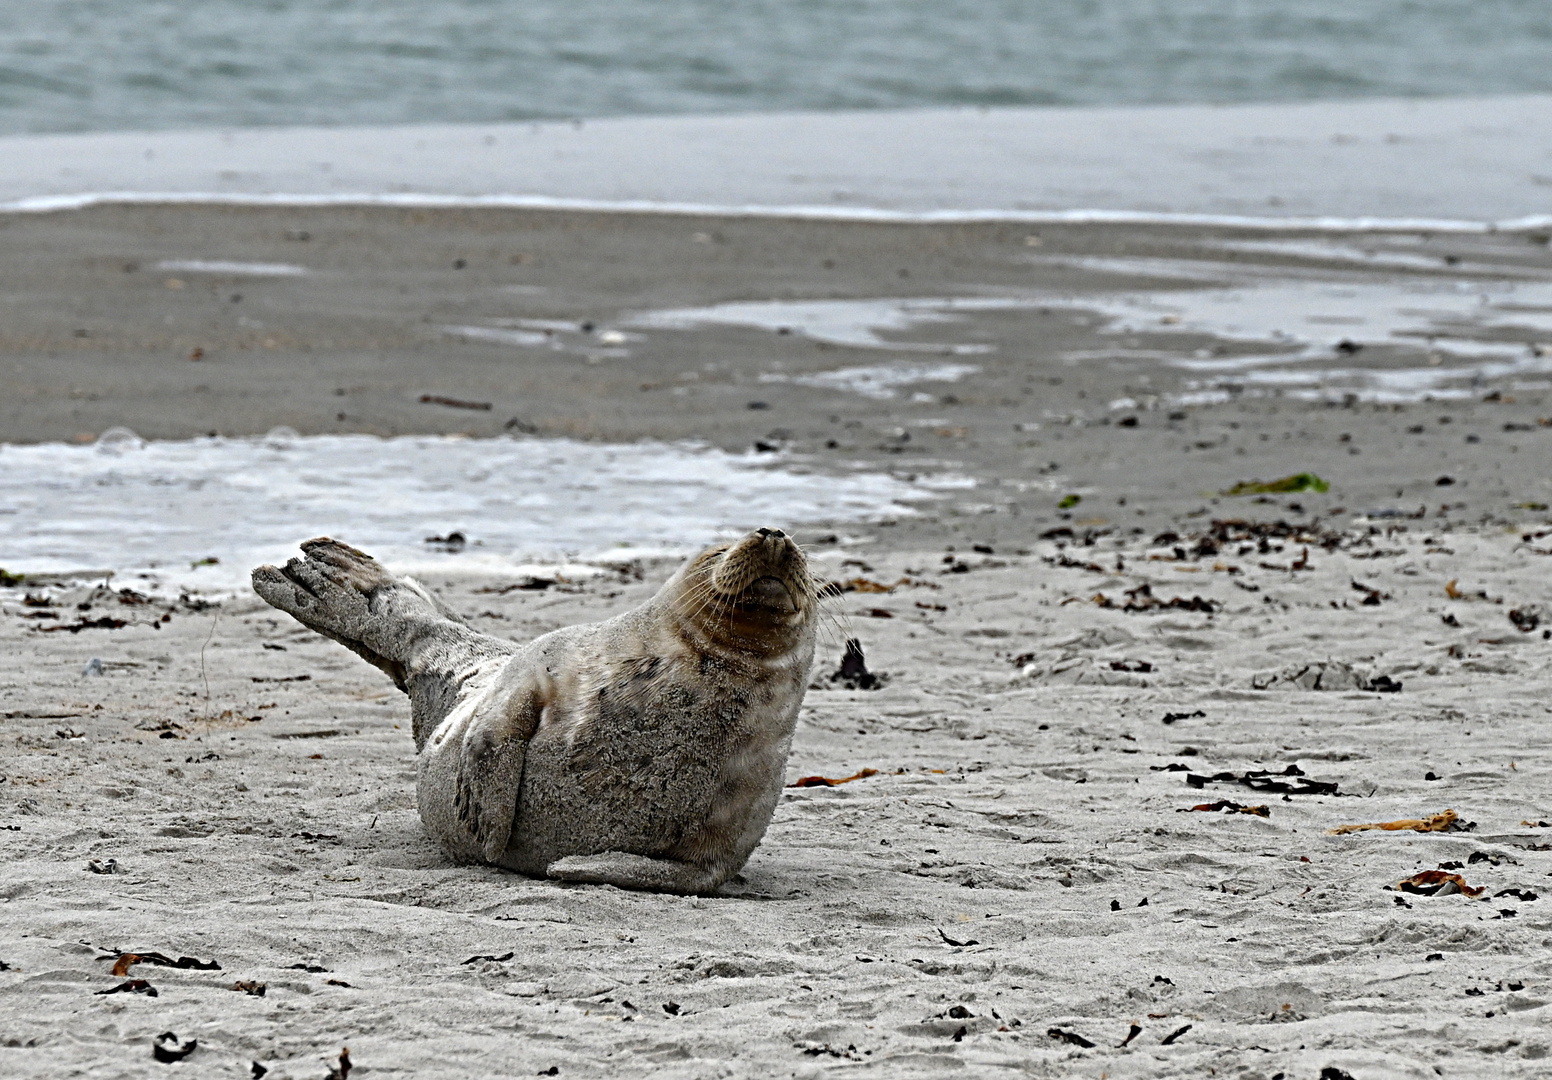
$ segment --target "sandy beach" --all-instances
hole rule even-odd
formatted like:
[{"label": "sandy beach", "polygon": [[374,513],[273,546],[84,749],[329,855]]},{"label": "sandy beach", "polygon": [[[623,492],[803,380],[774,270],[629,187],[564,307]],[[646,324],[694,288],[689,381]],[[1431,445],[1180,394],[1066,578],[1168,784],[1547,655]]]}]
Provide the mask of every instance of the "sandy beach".
[{"label": "sandy beach", "polygon": [[[0,217],[0,413],[0,567],[0,700],[0,1075],[260,1075],[323,1080],[347,1045],[355,1075],[812,1076],[857,1069],[889,1076],[1535,1077],[1547,1070],[1552,743],[1545,735],[1551,684],[1552,255],[1544,229],[1325,231],[1182,223],[874,222],[503,208],[101,204]],[[72,574],[48,563],[50,461],[77,463],[109,429],[242,450],[282,425],[297,439],[363,434],[597,446],[686,440],[808,479],[875,477],[924,494],[842,516],[785,521],[841,593],[802,716],[787,775],[855,780],[787,789],[763,845],[718,897],[676,898],[541,881],[449,862],[420,832],[406,701],[374,670],[236,588],[190,585],[176,546],[161,571],[109,560]],[[438,550],[418,572],[477,628],[518,640],[639,604],[677,565],[651,552],[524,568]],[[883,687],[854,691],[829,678],[853,635]],[[1329,829],[1439,815],[1458,815],[1446,831]],[[152,1056],[162,1032],[199,1046],[178,1066]],[[191,509],[217,470],[165,484]],[[1321,482],[1231,496],[1236,485],[1304,474]],[[1463,880],[1433,895],[1402,880],[1435,869]],[[405,544],[463,523],[446,517],[404,524]],[[154,541],[154,514],[124,524]]]},{"label": "sandy beach", "polygon": [[[878,772],[838,787],[791,788],[752,863],[718,898],[683,899],[559,885],[448,863],[420,833],[403,699],[357,659],[245,598],[202,612],[170,596],[139,605],[85,586],[43,586],[59,621],[6,597],[7,680],[6,1069],[10,1075],[159,1075],[149,1044],[164,1029],[197,1040],[201,1072],[321,1077],[344,1045],[359,1069],[409,1076],[559,1070],[561,1075],[811,1075],[866,1066],[893,1075],[1312,1075],[1333,1066],[1356,1076],[1537,1075],[1544,1067],[1545,889],[1548,643],[1510,623],[1545,557],[1502,529],[1439,525],[1354,533],[1299,571],[1264,569],[1292,552],[1149,563],[1149,540],[1014,552],[872,552],[819,564],[896,587],[838,603],[888,684],[869,693],[826,683],[840,649],[828,646],[789,765],[790,779]],[[619,610],[644,596],[669,568],[654,564],[634,579],[503,594],[510,581],[435,582],[478,627],[519,637]],[[219,962],[220,971],[133,967],[160,994],[95,996],[129,981],[108,971],[124,950]],[[1256,683],[1330,660],[1401,683],[1399,693],[1367,693],[1334,665],[1325,691]],[[1452,808],[1472,832],[1326,834],[1334,826],[1434,815]],[[1402,878],[1443,865],[1456,867],[1481,899],[1395,892]],[[1208,778],[1255,771],[1336,786],[1336,794],[1276,794]],[[1213,611],[1125,611],[1125,593],[1146,584],[1160,601],[1201,597]],[[34,632],[105,615],[131,624],[114,631]],[[104,659],[101,679],[79,675],[94,656]],[[1264,813],[1211,811],[1223,799]],[[1052,566],[1072,556],[1105,569]],[[262,999],[233,987],[264,983]]]}]

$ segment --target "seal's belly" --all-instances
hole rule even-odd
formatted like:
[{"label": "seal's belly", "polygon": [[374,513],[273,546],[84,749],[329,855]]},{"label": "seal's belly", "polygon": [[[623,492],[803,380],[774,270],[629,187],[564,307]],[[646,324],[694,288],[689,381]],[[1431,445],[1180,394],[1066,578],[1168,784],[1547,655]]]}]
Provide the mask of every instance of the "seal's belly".
[{"label": "seal's belly", "polygon": [[[502,864],[535,875],[558,857],[618,851],[668,859],[692,856],[711,817],[726,823],[730,793],[741,805],[733,816],[763,815],[753,838],[757,841],[774,804],[802,688],[789,680],[759,681],[737,680],[737,686],[719,686],[701,671],[678,670],[689,661],[633,661],[595,681],[589,691],[564,693],[529,744],[512,837]],[[729,778],[730,766],[741,775]]]}]

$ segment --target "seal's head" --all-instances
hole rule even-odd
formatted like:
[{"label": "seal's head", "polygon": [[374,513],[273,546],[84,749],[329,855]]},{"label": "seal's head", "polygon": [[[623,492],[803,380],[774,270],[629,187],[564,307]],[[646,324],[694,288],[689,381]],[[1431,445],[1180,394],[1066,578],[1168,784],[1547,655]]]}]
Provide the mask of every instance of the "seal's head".
[{"label": "seal's head", "polygon": [[789,650],[812,631],[817,605],[816,588],[802,550],[780,529],[760,528],[730,544],[713,546],[692,559],[679,575],[684,587],[677,591],[676,606],[682,618],[694,624],[698,630],[733,647],[754,652],[779,653]]}]

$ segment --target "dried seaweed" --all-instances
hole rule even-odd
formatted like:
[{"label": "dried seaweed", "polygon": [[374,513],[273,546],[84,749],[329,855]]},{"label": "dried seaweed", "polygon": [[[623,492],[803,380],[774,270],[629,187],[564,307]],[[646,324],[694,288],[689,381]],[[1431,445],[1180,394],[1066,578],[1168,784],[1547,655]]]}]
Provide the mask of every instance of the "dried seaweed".
[{"label": "dried seaweed", "polygon": [[791,788],[824,787],[832,787],[877,775],[879,770],[871,768],[865,768],[849,776],[838,778],[831,778],[818,775],[804,777],[787,786]]},{"label": "dried seaweed", "polygon": [[1228,800],[1218,800],[1212,803],[1200,804],[1178,810],[1176,812],[1211,812],[1224,811],[1232,813],[1247,814],[1267,818],[1271,817],[1269,809],[1266,805],[1251,806]]},{"label": "dried seaweed", "polygon": [[130,966],[142,963],[165,967],[180,969],[209,970],[221,970],[221,965],[215,960],[203,961],[187,956],[182,956],[175,960],[159,952],[152,951],[132,952],[121,952],[117,954],[111,974],[118,976],[128,975]]},{"label": "dried seaweed", "polygon": [[871,594],[891,593],[903,585],[909,584],[909,578],[903,577],[893,584],[886,584],[878,582],[860,576],[845,581],[828,583],[834,586],[839,593],[856,592]]},{"label": "dried seaweed", "polygon": [[95,996],[102,996],[120,993],[138,993],[153,998],[159,996],[157,991],[146,979],[130,979],[130,980],[100,991],[95,992]]},{"label": "dried seaweed", "polygon": [[1090,1040],[1076,1033],[1067,1031],[1058,1027],[1053,1026],[1047,1030],[1048,1037],[1082,1048],[1093,1048],[1096,1044]]},{"label": "dried seaweed", "polygon": [[343,1047],[337,1060],[337,1064],[330,1069],[327,1080],[347,1080],[353,1065],[350,1058],[348,1047]]},{"label": "dried seaweed", "polygon": [[1197,595],[1187,598],[1176,596],[1166,601],[1154,596],[1150,585],[1146,583],[1125,592],[1127,599],[1124,604],[1119,604],[1102,593],[1097,593],[1089,600],[1104,609],[1118,609],[1130,613],[1156,612],[1174,610],[1192,611],[1212,614],[1222,607],[1220,603]]},{"label": "dried seaweed", "polygon": [[1508,611],[1507,616],[1513,625],[1520,631],[1526,633],[1532,632],[1540,626],[1544,613],[1538,605],[1526,605]]},{"label": "dried seaweed", "polygon": [[1460,894],[1474,899],[1482,896],[1486,887],[1472,887],[1460,875],[1443,870],[1429,870],[1417,873],[1399,882],[1396,888],[1405,893],[1427,896],[1436,896]]},{"label": "dried seaweed", "polygon": [[1309,491],[1324,493],[1329,490],[1329,483],[1311,472],[1301,472],[1272,481],[1242,481],[1222,493],[1228,496],[1239,496],[1259,494],[1282,494]]},{"label": "dried seaweed", "polygon": [[846,643],[845,651],[838,669],[829,676],[829,682],[841,684],[843,688],[851,690],[876,690],[881,688],[887,680],[887,675],[870,672],[867,667],[860,641],[851,637]]},{"label": "dried seaweed", "polygon": [[1056,567],[1081,569],[1093,573],[1108,575],[1116,572],[1114,568],[1107,568],[1095,562],[1075,559],[1063,553],[1059,553],[1056,557],[1042,557],[1041,561]]},{"label": "dried seaweed", "polygon": [[1160,1045],[1171,1045],[1182,1036],[1188,1032],[1193,1028],[1194,1024],[1186,1024],[1171,1033],[1161,1040]]},{"label": "dried seaweed", "polygon": [[172,1063],[180,1061],[192,1054],[197,1048],[197,1039],[190,1039],[186,1042],[181,1042],[173,1032],[167,1031],[157,1036],[152,1045],[153,1057],[160,1063]]},{"label": "dried seaweed", "polygon": [[1219,772],[1207,777],[1192,773],[1187,775],[1186,780],[1189,786],[1200,789],[1209,784],[1238,784],[1259,792],[1292,795],[1339,795],[1338,783],[1312,780],[1296,765],[1290,765],[1279,774],[1266,770],[1250,770],[1243,773]]},{"label": "dried seaweed", "polygon": [[1352,579],[1350,583],[1353,590],[1364,594],[1364,599],[1360,602],[1361,606],[1378,606],[1384,601],[1392,598],[1390,594],[1383,592],[1378,588],[1361,583]]},{"label": "dried seaweed", "polygon": [[1385,822],[1343,825],[1327,830],[1329,835],[1339,835],[1368,830],[1431,832],[1463,832],[1475,830],[1475,822],[1462,822],[1452,808],[1421,819],[1402,819]]},{"label": "dried seaweed", "polygon": [[95,619],[87,619],[83,617],[74,624],[59,624],[54,626],[38,627],[38,632],[49,633],[61,631],[76,634],[88,629],[103,629],[112,630],[122,628],[130,624],[126,620],[107,617],[102,617]]}]

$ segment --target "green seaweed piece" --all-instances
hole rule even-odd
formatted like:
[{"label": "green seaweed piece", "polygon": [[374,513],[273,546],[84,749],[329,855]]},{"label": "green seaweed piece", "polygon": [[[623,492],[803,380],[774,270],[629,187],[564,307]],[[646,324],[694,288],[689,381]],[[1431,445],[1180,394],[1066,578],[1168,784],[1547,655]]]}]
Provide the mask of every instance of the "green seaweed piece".
[{"label": "green seaweed piece", "polygon": [[1243,481],[1222,493],[1227,496],[1239,496],[1261,494],[1279,494],[1312,491],[1323,493],[1329,490],[1329,483],[1312,473],[1302,472],[1269,482],[1255,481]]},{"label": "green seaweed piece", "polygon": [[1058,509],[1069,509],[1078,505],[1082,499],[1081,495],[1073,494],[1068,494],[1058,502]]},{"label": "green seaweed piece", "polygon": [[0,567],[0,587],[19,587],[24,584],[25,576],[18,574],[11,574]]}]

